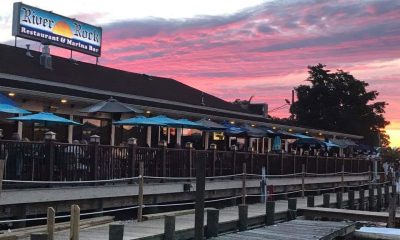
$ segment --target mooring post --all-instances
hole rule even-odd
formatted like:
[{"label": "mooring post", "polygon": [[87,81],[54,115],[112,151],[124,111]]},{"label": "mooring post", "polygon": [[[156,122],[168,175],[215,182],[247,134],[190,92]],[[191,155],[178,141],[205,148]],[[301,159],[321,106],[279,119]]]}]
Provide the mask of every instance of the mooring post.
[{"label": "mooring post", "polygon": [[305,164],[302,164],[302,198],[306,197],[305,196],[305,174],[306,176],[305,169]]},{"label": "mooring post", "polygon": [[33,233],[30,235],[30,239],[33,240],[48,240],[49,238],[48,239],[48,234],[44,233]]},{"label": "mooring post", "polygon": [[217,209],[208,209],[207,212],[207,221],[206,236],[207,238],[216,237],[218,236],[219,230],[219,210]]},{"label": "mooring post", "polygon": [[124,225],[122,224],[112,224],[110,225],[109,226],[109,240],[123,240],[124,232]]},{"label": "mooring post", "polygon": [[239,215],[238,227],[239,231],[243,231],[247,230],[248,222],[248,205],[242,204],[241,203],[238,207]]},{"label": "mooring post", "polygon": [[175,216],[173,215],[166,215],[164,218],[164,240],[175,240]]},{"label": "mooring post", "polygon": [[361,188],[359,190],[359,210],[365,210],[365,190]]},{"label": "mooring post", "polygon": [[330,195],[329,193],[325,193],[324,195],[323,193],[323,207],[325,208],[329,208],[330,206]]},{"label": "mooring post", "polygon": [[341,192],[337,192],[336,195],[336,208],[341,209],[343,208],[343,193]]},{"label": "mooring post", "polygon": [[381,185],[377,185],[377,196],[376,207],[376,211],[380,212],[382,209],[383,204],[382,203],[382,189]]},{"label": "mooring post", "polygon": [[71,205],[71,209],[70,228],[70,240],[79,240],[80,224],[80,210],[79,206],[74,204],[75,205]]},{"label": "mooring post", "polygon": [[266,204],[266,212],[265,223],[267,226],[272,225],[274,224],[275,216],[275,202],[273,201],[267,201]]},{"label": "mooring post", "polygon": [[369,187],[369,194],[368,198],[369,202],[369,211],[375,211],[375,206],[374,191],[374,185],[370,184]]},{"label": "mooring post", "polygon": [[55,218],[55,212],[54,208],[50,207],[48,207],[47,210],[47,228],[48,240],[54,240],[54,236]]},{"label": "mooring post", "polygon": [[197,240],[203,240],[204,238],[204,210],[205,204],[204,200],[205,196],[205,167],[206,159],[204,158],[199,158],[195,161],[196,167],[196,189],[195,218],[195,234],[194,239]]},{"label": "mooring post", "polygon": [[139,163],[139,180],[138,199],[138,217],[137,215],[138,222],[141,222],[143,217],[143,212],[144,198],[143,199],[144,192],[144,188],[143,190],[144,184],[144,163],[145,162],[141,161]]},{"label": "mooring post", "polygon": [[307,207],[315,207],[315,197],[313,196],[307,196]]},{"label": "mooring post", "polygon": [[395,228],[396,208],[396,201],[397,195],[396,193],[392,193],[389,198],[389,209],[388,207],[389,214],[387,227],[391,228]]},{"label": "mooring post", "polygon": [[348,193],[348,205],[349,209],[354,210],[355,208],[355,201],[354,203],[355,194],[353,190],[349,190]]},{"label": "mooring post", "polygon": [[296,219],[297,215],[297,199],[295,198],[289,198],[288,201],[288,208],[287,217],[288,221]]},{"label": "mooring post", "polygon": [[246,174],[247,170],[246,167],[246,163],[243,163],[243,167],[242,180],[242,203],[243,205],[246,204],[246,194],[247,196],[246,189]]}]

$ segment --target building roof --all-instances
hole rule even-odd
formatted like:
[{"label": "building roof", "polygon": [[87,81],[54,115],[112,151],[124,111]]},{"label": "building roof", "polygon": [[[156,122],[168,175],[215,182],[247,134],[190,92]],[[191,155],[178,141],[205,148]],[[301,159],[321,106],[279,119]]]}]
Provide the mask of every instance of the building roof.
[{"label": "building roof", "polygon": [[124,71],[94,64],[77,61],[72,61],[68,59],[52,55],[53,67],[51,71],[39,65],[39,60],[40,52],[30,51],[33,57],[26,56],[26,49],[0,44],[0,72],[38,79],[101,90],[110,91],[134,95],[165,100],[199,106],[203,106],[244,113],[250,113],[237,105],[233,104],[172,79]]}]

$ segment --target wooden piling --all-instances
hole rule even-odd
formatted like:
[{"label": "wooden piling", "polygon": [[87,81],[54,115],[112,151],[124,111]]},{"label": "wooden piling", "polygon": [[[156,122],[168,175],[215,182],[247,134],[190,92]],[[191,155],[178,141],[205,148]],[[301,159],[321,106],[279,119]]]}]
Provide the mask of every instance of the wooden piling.
[{"label": "wooden piling", "polygon": [[392,194],[389,198],[389,206],[388,210],[389,214],[387,227],[391,228],[395,228],[396,226],[395,222],[396,212],[396,194]]},{"label": "wooden piling", "polygon": [[361,188],[359,191],[359,210],[365,210],[365,193],[364,189]]},{"label": "wooden piling", "polygon": [[30,235],[30,239],[33,240],[48,240],[49,238],[48,239],[48,234],[44,233],[33,233]]},{"label": "wooden piling", "polygon": [[123,240],[124,232],[124,225],[122,224],[112,224],[110,225],[109,226],[109,240]]},{"label": "wooden piling", "polygon": [[348,193],[348,207],[350,210],[354,210],[355,209],[355,205],[354,198],[355,200],[355,195],[353,190],[349,190]]},{"label": "wooden piling", "polygon": [[47,228],[48,240],[54,240],[54,235],[55,217],[55,212],[54,208],[50,207],[48,207],[47,210]]},{"label": "wooden piling", "polygon": [[195,208],[195,234],[194,239],[197,240],[203,240],[204,238],[204,214],[205,200],[204,202],[205,194],[205,176],[206,162],[204,158],[200,158],[195,161],[196,167],[196,191],[195,195],[196,199]]},{"label": "wooden piling", "polygon": [[343,208],[343,193],[341,192],[337,192],[336,195],[336,208],[341,209]]},{"label": "wooden piling", "polygon": [[246,204],[246,194],[247,196],[246,187],[246,171],[247,171],[246,167],[246,163],[243,163],[243,167],[242,184],[242,204]]},{"label": "wooden piling", "polygon": [[207,238],[216,237],[218,236],[219,230],[219,210],[217,209],[208,209],[207,212],[207,221],[206,236]]},{"label": "wooden piling", "polygon": [[267,226],[272,225],[274,225],[275,215],[275,202],[273,201],[267,201],[266,204],[266,212],[265,223]]},{"label": "wooden piling", "polygon": [[324,195],[323,193],[323,207],[325,208],[329,208],[330,206],[330,195],[329,193],[325,193]]},{"label": "wooden piling", "polygon": [[164,240],[175,240],[175,216],[171,215],[166,215],[164,219]]},{"label": "wooden piling", "polygon": [[75,205],[71,205],[71,209],[70,228],[70,240],[79,240],[80,222],[80,210],[79,206],[74,204]]},{"label": "wooden piling", "polygon": [[141,161],[139,163],[139,180],[138,199],[138,212],[137,216],[138,222],[141,222],[143,217],[143,213],[144,197],[143,198],[144,191],[143,186],[144,188],[144,163],[145,162]]},{"label": "wooden piling", "polygon": [[243,231],[247,230],[248,222],[248,205],[240,204],[238,207],[239,212],[239,216],[238,227],[239,231]]}]

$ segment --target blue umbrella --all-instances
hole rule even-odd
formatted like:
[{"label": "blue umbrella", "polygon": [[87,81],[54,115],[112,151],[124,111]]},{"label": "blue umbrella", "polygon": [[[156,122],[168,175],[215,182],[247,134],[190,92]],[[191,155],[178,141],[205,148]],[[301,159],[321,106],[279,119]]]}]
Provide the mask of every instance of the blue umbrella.
[{"label": "blue umbrella", "polygon": [[67,125],[81,125],[81,124],[76,122],[53,114],[53,113],[46,112],[36,113],[38,114],[26,115],[26,116],[7,118],[11,120],[22,121],[32,122],[45,123],[43,124],[49,123],[53,123]]},{"label": "blue umbrella", "polygon": [[139,126],[137,125],[152,126],[167,126],[156,119],[152,118],[147,118],[143,116],[138,116],[136,117],[135,117],[118,121],[113,123],[113,124],[118,125],[134,125]]},{"label": "blue umbrella", "polygon": [[32,113],[28,111],[18,107],[12,105],[6,104],[1,103],[0,106],[0,112],[15,114],[27,114]]},{"label": "blue umbrella", "polygon": [[170,124],[168,124],[168,126],[184,128],[197,129],[205,129],[205,128],[202,124],[188,120],[189,119],[179,119],[174,121],[176,121],[176,123]]},{"label": "blue umbrella", "polygon": [[161,125],[165,125],[169,126],[175,124],[179,124],[179,122],[177,122],[177,120],[170,118],[164,115],[160,115],[158,116],[157,116],[149,118],[151,120],[155,122],[157,122],[161,124]]},{"label": "blue umbrella", "polygon": [[210,120],[204,119],[202,119],[195,122],[200,124],[205,128],[202,130],[211,132],[214,131],[224,131],[227,127],[224,126],[220,124],[214,122]]},{"label": "blue umbrella", "polygon": [[21,108],[17,107],[17,105],[14,101],[7,97],[2,94],[0,94],[0,112],[2,112],[14,114],[26,114],[30,113],[30,112]]},{"label": "blue umbrella", "polygon": [[246,133],[246,129],[239,127],[235,125],[229,123],[225,121],[222,125],[225,127],[226,127],[225,133],[232,135],[241,135]]}]

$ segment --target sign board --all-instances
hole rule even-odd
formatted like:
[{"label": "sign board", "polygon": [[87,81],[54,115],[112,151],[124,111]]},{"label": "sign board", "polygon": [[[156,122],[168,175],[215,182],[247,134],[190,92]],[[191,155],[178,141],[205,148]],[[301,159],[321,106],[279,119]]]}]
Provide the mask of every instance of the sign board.
[{"label": "sign board", "polygon": [[12,34],[19,37],[41,42],[80,52],[94,56],[99,57],[101,54],[102,28],[93,26],[74,19],[69,18],[47,11],[18,2],[14,3],[13,16],[13,21]]}]

